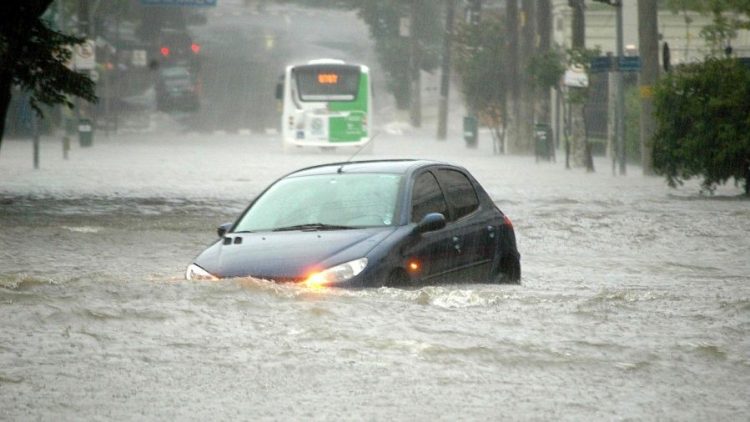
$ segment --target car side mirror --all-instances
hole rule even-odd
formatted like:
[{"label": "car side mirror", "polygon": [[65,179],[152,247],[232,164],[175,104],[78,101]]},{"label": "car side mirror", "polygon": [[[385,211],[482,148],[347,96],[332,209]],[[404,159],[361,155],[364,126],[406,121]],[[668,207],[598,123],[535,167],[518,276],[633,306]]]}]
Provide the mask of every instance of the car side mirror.
[{"label": "car side mirror", "polygon": [[232,227],[233,223],[225,223],[221,225],[220,225],[217,230],[217,233],[220,238],[224,236],[231,227]]},{"label": "car side mirror", "polygon": [[419,234],[432,231],[440,230],[446,226],[446,220],[444,215],[440,213],[429,213],[424,216],[414,229],[414,233]]}]

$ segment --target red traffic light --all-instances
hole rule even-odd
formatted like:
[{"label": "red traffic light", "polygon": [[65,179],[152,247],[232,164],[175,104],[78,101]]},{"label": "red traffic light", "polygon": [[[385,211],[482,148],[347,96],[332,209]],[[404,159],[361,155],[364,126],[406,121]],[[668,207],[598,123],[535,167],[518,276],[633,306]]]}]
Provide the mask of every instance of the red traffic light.
[{"label": "red traffic light", "polygon": [[161,47],[160,51],[162,55],[166,57],[169,56],[170,52],[170,50],[168,47],[164,46],[165,47]]},{"label": "red traffic light", "polygon": [[201,48],[201,46],[200,45],[196,43],[192,43],[191,45],[191,49],[193,53],[197,54],[200,52]]}]

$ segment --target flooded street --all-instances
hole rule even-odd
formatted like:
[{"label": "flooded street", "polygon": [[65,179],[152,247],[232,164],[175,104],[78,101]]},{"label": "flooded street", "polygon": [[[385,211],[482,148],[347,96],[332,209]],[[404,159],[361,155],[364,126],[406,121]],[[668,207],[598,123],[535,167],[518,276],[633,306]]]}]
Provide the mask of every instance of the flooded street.
[{"label": "flooded street", "polygon": [[661,420],[743,420],[750,410],[747,399],[750,382],[750,208],[735,186],[724,187],[713,197],[701,196],[695,182],[673,191],[661,178],[644,178],[636,166],[624,177],[611,176],[606,160],[598,158],[596,173],[587,174],[581,169],[565,170],[560,155],[557,163],[535,162],[531,156],[492,156],[488,137],[482,138],[478,149],[466,149],[458,136],[439,143],[425,133],[382,133],[370,158],[417,157],[451,161],[469,169],[514,222],[523,268],[522,285],[454,284],[411,289],[335,290],[316,291],[259,280],[228,280],[212,283],[183,281],[184,267],[214,238],[217,225],[232,220],[269,182],[301,166],[348,159],[349,153],[284,154],[274,135],[128,133],[96,140],[93,148],[72,148],[69,161],[62,160],[59,139],[43,139],[41,170],[32,170],[30,141],[6,140],[0,158],[0,420],[161,420],[312,419],[397,420],[610,419]]}]

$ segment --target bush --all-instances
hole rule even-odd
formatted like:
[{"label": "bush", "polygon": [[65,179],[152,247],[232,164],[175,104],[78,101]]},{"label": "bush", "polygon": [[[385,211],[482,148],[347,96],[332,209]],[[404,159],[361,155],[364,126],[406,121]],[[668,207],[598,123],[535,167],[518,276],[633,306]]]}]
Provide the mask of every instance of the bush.
[{"label": "bush", "polygon": [[641,105],[640,101],[639,90],[637,86],[628,87],[625,93],[625,120],[624,124],[625,128],[625,155],[629,162],[641,164],[640,130],[640,121]]},{"label": "bush", "polygon": [[750,194],[750,124],[750,71],[735,59],[719,59],[709,58],[705,62],[681,66],[661,80],[654,89],[654,100],[657,129],[654,139],[654,168],[657,173],[665,175],[670,186],[682,184],[684,180],[697,176],[703,178],[702,186],[709,191],[733,178],[737,181],[745,178],[745,192]]}]

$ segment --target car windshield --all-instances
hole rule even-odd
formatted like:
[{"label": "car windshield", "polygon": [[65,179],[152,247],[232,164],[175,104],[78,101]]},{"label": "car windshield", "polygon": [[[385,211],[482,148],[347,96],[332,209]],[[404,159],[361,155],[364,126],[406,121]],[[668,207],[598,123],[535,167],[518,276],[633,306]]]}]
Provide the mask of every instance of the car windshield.
[{"label": "car windshield", "polygon": [[248,231],[293,230],[316,230],[387,226],[394,224],[394,217],[401,176],[392,174],[368,173],[344,174],[290,177],[277,182],[258,199],[241,219],[234,232]]}]

